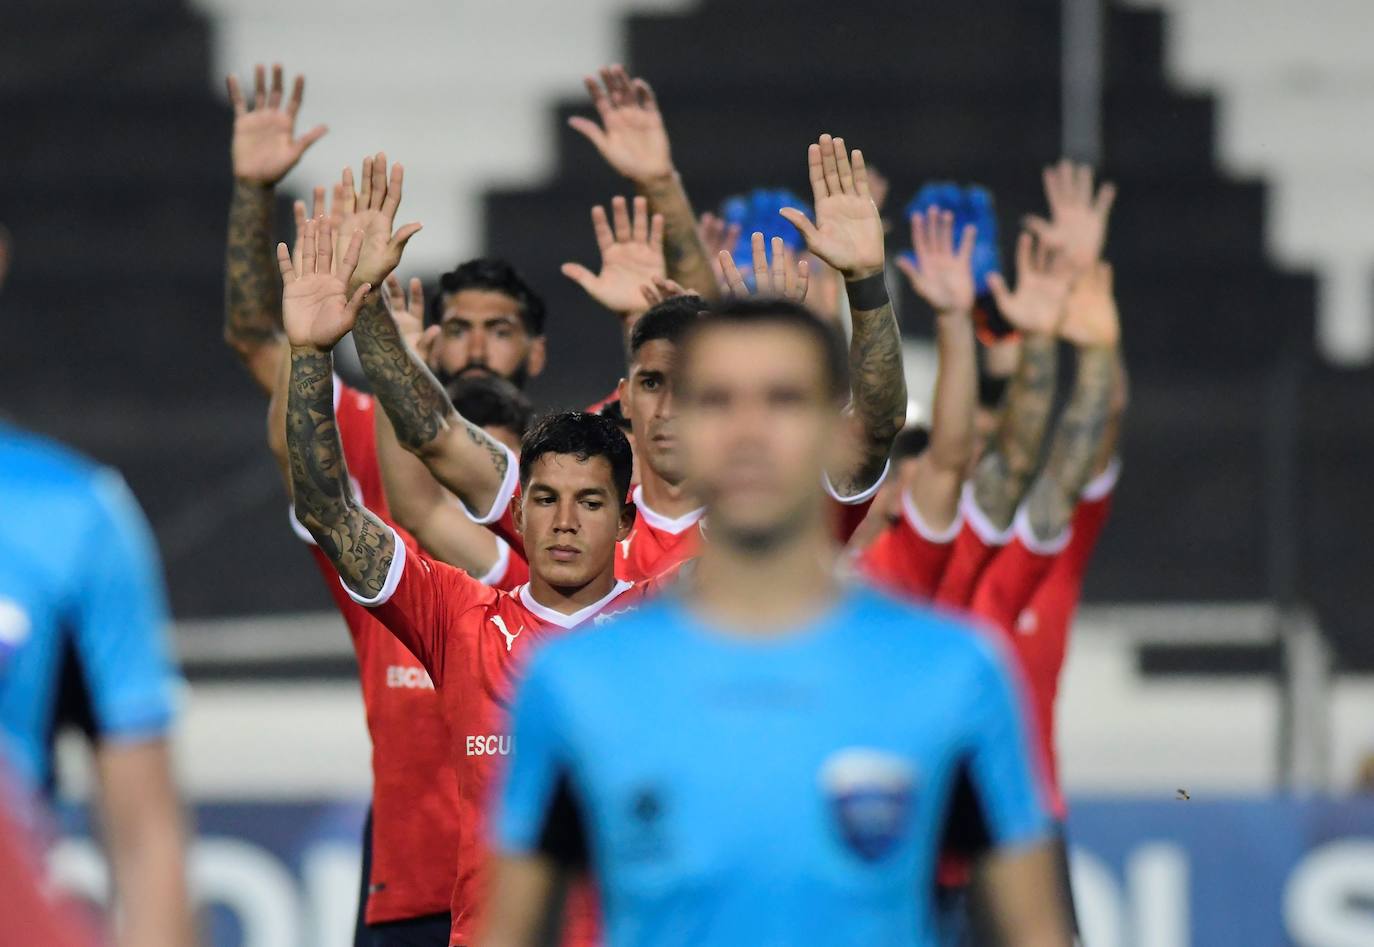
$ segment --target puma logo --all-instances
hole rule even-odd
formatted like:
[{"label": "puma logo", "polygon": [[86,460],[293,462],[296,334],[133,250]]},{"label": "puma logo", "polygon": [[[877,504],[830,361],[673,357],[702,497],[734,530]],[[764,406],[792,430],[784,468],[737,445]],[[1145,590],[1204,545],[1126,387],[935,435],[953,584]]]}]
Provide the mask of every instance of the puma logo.
[{"label": "puma logo", "polygon": [[523,627],[514,633],[511,633],[501,616],[494,616],[490,619],[496,626],[505,639],[508,653],[512,650],[513,643],[523,631]]}]

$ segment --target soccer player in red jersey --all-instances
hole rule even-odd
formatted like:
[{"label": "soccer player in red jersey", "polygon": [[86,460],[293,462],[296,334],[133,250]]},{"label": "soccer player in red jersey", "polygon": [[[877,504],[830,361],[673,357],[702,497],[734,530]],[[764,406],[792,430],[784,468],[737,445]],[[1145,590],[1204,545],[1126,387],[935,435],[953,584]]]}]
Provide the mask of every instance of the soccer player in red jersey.
[{"label": "soccer player in red jersey", "polygon": [[[843,540],[849,537],[882,480],[891,443],[906,413],[906,393],[900,358],[900,335],[883,281],[884,251],[882,223],[868,190],[862,152],[849,152],[842,140],[824,134],[807,152],[816,211],[815,225],[793,208],[784,212],[803,234],[812,253],[845,275],[854,327],[850,350],[852,398],[845,415],[854,446],[851,456],[825,473],[830,494],[844,510],[837,528]],[[684,478],[669,380],[676,358],[676,336],[685,326],[691,297],[659,304],[679,315],[659,317],[653,308],[641,317],[631,337],[631,365],[620,390],[622,407],[631,424],[638,449],[640,483],[635,493],[636,523],[619,551],[619,577],[635,581],[671,569],[694,551],[701,518],[700,502]],[[400,388],[393,399],[377,381],[395,352],[385,313],[363,308],[354,335],[363,365],[394,425],[401,444],[425,461],[434,477],[460,498],[480,522],[497,524],[509,540],[511,500],[519,484],[513,474],[495,477],[490,462],[485,468],[459,460],[469,445],[436,388],[415,399],[412,389]],[[506,472],[514,469],[497,451],[491,458]]]},{"label": "soccer player in red jersey", "polygon": [[[626,582],[615,577],[615,544],[627,535],[632,515],[626,502],[631,466],[629,443],[610,420],[586,414],[554,415],[527,434],[518,466],[509,450],[447,408],[428,407],[429,415],[452,419],[451,435],[465,446],[450,453],[451,461],[487,470],[494,480],[462,497],[469,504],[489,498],[508,475],[518,476],[524,490],[514,513],[530,559],[531,583],[514,592],[499,592],[406,544],[401,535],[354,496],[340,443],[331,390],[332,347],[354,324],[368,285],[345,296],[362,242],[356,234],[336,265],[329,222],[308,222],[299,258],[293,263],[283,244],[277,251],[285,284],[284,323],[292,346],[287,416],[288,450],[297,515],[338,571],[352,600],[368,607],[424,664],[442,700],[450,736],[451,756],[458,778],[462,842],[451,854],[458,868],[452,895],[451,943],[468,943],[482,892],[486,856],[482,833],[489,784],[509,747],[502,720],[518,662],[542,637],[633,606],[653,584]],[[359,347],[365,359],[391,358],[371,365],[384,400],[406,391],[425,399],[447,399],[388,319],[389,333]],[[573,941],[585,942],[593,936],[586,913],[574,911]]]}]

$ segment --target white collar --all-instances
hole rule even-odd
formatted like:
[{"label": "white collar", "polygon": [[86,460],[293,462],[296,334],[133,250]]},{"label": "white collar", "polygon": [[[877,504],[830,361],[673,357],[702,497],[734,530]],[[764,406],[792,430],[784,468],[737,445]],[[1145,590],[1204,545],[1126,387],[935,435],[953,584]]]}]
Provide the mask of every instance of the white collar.
[{"label": "white collar", "polygon": [[699,522],[705,513],[705,507],[700,507],[676,518],[672,518],[651,509],[644,503],[642,485],[637,485],[632,492],[632,499],[638,513],[654,529],[674,535],[680,534]]},{"label": "white collar", "polygon": [[563,614],[541,604],[534,599],[528,583],[519,587],[518,594],[523,605],[533,614],[544,622],[566,629],[573,628],[600,612],[625,591],[633,587],[634,583],[619,579],[608,594],[598,601],[588,605],[571,614]]}]

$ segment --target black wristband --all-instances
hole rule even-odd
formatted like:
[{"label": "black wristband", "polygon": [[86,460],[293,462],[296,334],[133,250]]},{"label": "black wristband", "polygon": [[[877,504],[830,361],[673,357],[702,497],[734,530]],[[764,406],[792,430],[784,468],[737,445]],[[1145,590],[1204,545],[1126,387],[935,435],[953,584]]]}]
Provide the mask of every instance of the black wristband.
[{"label": "black wristband", "polygon": [[856,281],[846,281],[846,290],[851,310],[866,311],[877,310],[888,304],[890,299],[885,280],[884,273],[880,272]]}]

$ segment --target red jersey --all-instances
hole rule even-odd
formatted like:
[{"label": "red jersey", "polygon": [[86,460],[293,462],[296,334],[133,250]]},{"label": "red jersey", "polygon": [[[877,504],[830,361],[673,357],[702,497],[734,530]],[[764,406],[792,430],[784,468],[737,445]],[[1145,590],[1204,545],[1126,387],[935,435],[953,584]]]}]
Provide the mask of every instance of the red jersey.
[{"label": "red jersey", "polygon": [[875,541],[859,553],[856,562],[858,571],[875,583],[895,593],[925,601],[933,599],[962,527],[962,514],[957,512],[953,522],[942,532],[926,526],[908,490],[901,493],[902,515],[880,533]]},{"label": "red jersey", "polygon": [[998,530],[977,505],[971,482],[965,482],[960,501],[960,514],[963,522],[936,590],[934,603],[962,610],[970,605],[977,585],[983,571],[999,550],[1012,539],[1012,529]]},{"label": "red jersey", "polygon": [[[367,725],[372,744],[372,859],[365,918],[369,925],[448,911],[453,881],[452,854],[460,844],[457,779],[451,764],[449,732],[432,681],[415,657],[366,609],[355,603],[343,590],[334,567],[292,515],[292,524],[309,543],[335,604],[347,625],[356,654]],[[354,491],[365,506],[385,520],[389,516],[375,446],[375,400],[335,380],[335,409],[338,429]]]},{"label": "red jersey", "polygon": [[[365,606],[417,656],[436,685],[450,731],[450,752],[458,783],[458,813],[463,832],[456,854],[456,877],[451,896],[451,944],[467,944],[477,934],[479,909],[485,904],[488,851],[486,827],[488,805],[505,756],[511,751],[506,718],[520,668],[540,642],[589,621],[599,623],[638,605],[659,584],[618,581],[606,597],[571,615],[562,615],[535,602],[527,585],[513,592],[494,591],[458,569],[432,559],[414,547],[405,547],[397,533],[398,550],[381,593],[370,601],[348,593]],[[567,943],[596,943],[595,898],[585,889],[577,892],[569,908]]]}]

